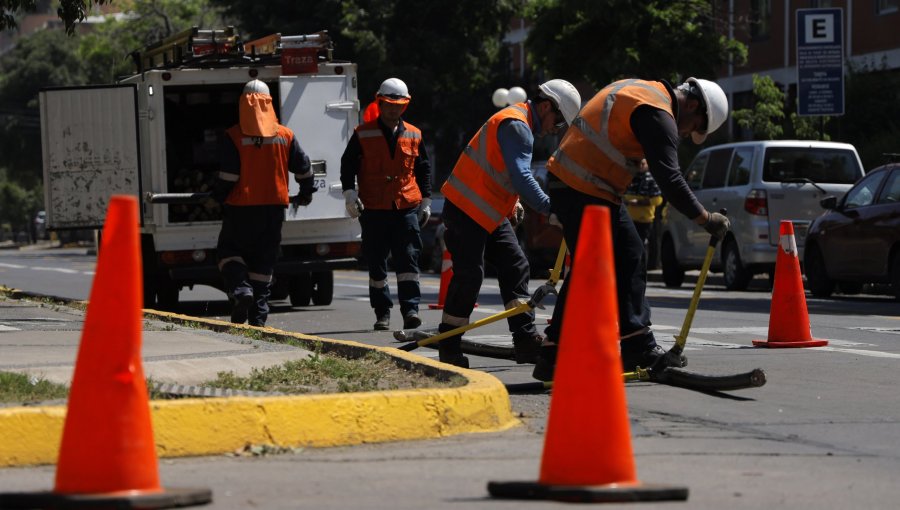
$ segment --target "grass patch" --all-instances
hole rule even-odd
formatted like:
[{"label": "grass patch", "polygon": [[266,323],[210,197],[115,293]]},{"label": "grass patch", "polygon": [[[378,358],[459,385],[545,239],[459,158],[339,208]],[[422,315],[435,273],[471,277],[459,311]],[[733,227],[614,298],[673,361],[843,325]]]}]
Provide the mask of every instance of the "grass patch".
[{"label": "grass patch", "polygon": [[7,372],[0,372],[0,402],[9,403],[35,402],[67,398],[68,388],[64,385],[51,382],[45,379],[24,374]]},{"label": "grass patch", "polygon": [[236,376],[233,372],[220,372],[215,380],[204,383],[204,386],[247,391],[276,392],[291,394],[356,392],[428,387],[434,388],[459,386],[466,383],[464,378],[455,378],[448,381],[439,381],[416,372],[403,370],[396,366],[388,355],[378,352],[372,352],[359,359],[348,359],[317,352],[310,357],[302,360],[287,361],[281,365],[259,369],[255,367],[247,377]]}]

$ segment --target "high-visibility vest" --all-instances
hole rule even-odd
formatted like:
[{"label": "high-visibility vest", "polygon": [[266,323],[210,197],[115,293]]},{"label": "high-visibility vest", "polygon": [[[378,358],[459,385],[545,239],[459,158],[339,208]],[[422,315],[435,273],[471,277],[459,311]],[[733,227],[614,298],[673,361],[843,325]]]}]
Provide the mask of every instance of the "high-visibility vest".
[{"label": "high-visibility vest", "polygon": [[262,138],[242,135],[239,125],[232,126],[226,132],[236,147],[240,158],[240,176],[226,200],[226,204],[241,206],[264,205],[289,205],[288,191],[289,187],[288,164],[291,146],[294,136],[293,132],[288,128],[278,124],[275,136]]},{"label": "high-visibility vest", "polygon": [[421,131],[411,124],[404,122],[405,129],[398,135],[396,147],[392,158],[385,136],[376,119],[358,126],[356,131],[362,150],[362,159],[357,177],[359,197],[365,208],[377,210],[405,209],[417,206],[423,197],[415,179],[415,165],[422,139]]},{"label": "high-visibility vest", "polygon": [[527,103],[519,103],[505,108],[492,116],[472,138],[459,158],[451,174],[441,189],[446,199],[468,215],[488,232],[493,232],[513,210],[518,197],[510,179],[500,146],[497,140],[497,130],[503,120],[510,119],[522,120],[533,130],[533,123]]},{"label": "high-visibility vest", "polygon": [[628,79],[614,82],[603,89],[586,104],[563,138],[558,149],[549,160],[547,166],[548,170],[570,187],[584,193],[619,204],[621,196],[640,168],[640,160],[644,158],[644,150],[633,133],[630,123],[631,115],[638,106],[647,105],[655,107],[674,117],[672,99],[666,86],[662,82]]}]

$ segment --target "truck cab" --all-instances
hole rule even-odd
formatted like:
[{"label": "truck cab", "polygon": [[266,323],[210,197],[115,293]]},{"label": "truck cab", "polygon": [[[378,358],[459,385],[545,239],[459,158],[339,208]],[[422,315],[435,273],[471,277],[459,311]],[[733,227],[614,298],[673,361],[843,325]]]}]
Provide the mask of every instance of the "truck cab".
[{"label": "truck cab", "polygon": [[[204,30],[193,28],[134,55],[139,72],[111,85],[47,89],[40,92],[43,165],[48,230],[101,228],[110,196],[125,193],[139,197],[145,308],[177,309],[179,289],[199,284],[223,288],[217,266],[216,245],[221,223],[221,209],[209,196],[218,172],[218,146],[225,138],[225,130],[238,122],[238,99],[246,82],[256,78],[269,84],[279,122],[292,129],[313,164],[316,191],[309,206],[287,206],[280,253],[273,280],[272,299],[288,298],[294,306],[329,305],[333,294],[333,269],[354,267],[360,248],[360,227],[345,212],[339,175],[341,154],[360,119],[355,63],[332,61],[328,34],[267,38],[263,47],[256,41],[242,45],[232,29]],[[289,195],[298,195],[299,185],[291,179]]]}]

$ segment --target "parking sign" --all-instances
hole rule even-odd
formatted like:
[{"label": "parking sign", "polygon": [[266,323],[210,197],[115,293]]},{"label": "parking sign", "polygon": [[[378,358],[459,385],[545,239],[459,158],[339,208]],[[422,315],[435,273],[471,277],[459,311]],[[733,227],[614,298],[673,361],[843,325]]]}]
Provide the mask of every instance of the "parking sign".
[{"label": "parking sign", "polygon": [[805,116],[840,115],[844,114],[844,94],[842,8],[824,8],[822,9],[800,9],[796,10],[797,31],[798,115]]}]

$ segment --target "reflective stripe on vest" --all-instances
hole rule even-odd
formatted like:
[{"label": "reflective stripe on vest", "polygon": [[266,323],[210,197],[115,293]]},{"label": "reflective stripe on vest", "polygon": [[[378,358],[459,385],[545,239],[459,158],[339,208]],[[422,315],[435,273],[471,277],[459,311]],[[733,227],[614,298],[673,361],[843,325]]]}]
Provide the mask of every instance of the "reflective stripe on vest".
[{"label": "reflective stripe on vest", "polygon": [[[496,138],[496,132],[501,122],[508,119],[520,120],[532,127],[527,106],[523,102],[505,108],[490,118],[469,142],[456,164],[453,171],[442,188],[445,197],[490,233],[511,213],[518,196],[509,175]],[[491,163],[492,152],[497,165]]]},{"label": "reflective stripe on vest", "polygon": [[415,179],[415,166],[422,138],[421,130],[404,121],[404,130],[398,133],[393,155],[382,130],[376,120],[360,125],[357,129],[356,133],[359,140],[362,153],[357,181],[359,197],[367,209],[380,210],[406,209],[417,206],[421,201],[422,196]]},{"label": "reflective stripe on vest", "polygon": [[[294,134],[290,129],[281,125],[276,125],[276,135],[272,137],[256,137],[246,136],[241,133],[239,124],[227,129],[227,134],[237,149],[240,161],[240,174],[231,174],[237,177],[236,182],[226,200],[226,204],[240,206],[271,205],[288,205],[289,174],[288,163]],[[219,172],[223,180],[233,181],[234,177],[230,177]]]},{"label": "reflective stripe on vest", "polygon": [[[630,114],[639,106],[646,104],[660,109],[672,115],[672,99],[662,84],[633,79],[616,81],[605,88],[587,104],[573,123],[573,127],[564,138],[548,164],[548,169],[569,186],[582,192],[615,202],[619,202],[619,197],[638,171],[643,151],[630,129]],[[617,110],[613,120],[613,112],[622,89],[640,89],[639,93],[630,93],[626,96],[633,108],[626,111]],[[609,129],[618,130],[612,137]]]}]

